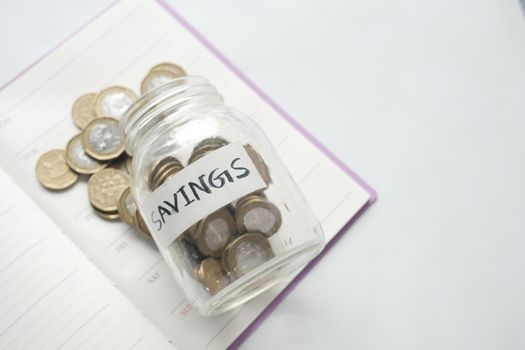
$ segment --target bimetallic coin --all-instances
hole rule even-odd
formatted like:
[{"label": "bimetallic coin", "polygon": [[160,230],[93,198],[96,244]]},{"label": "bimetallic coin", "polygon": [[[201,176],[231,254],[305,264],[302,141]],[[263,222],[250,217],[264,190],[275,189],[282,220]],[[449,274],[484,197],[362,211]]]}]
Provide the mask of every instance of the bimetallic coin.
[{"label": "bimetallic coin", "polygon": [[118,206],[121,193],[129,186],[129,178],[120,170],[112,168],[105,168],[92,175],[88,182],[88,194],[91,205],[102,212],[118,212]]},{"label": "bimetallic coin", "polygon": [[229,281],[227,276],[222,267],[221,263],[218,259],[212,258],[207,258],[201,262],[197,271],[197,277],[204,285],[207,288],[211,295],[213,295],[217,293],[228,285]]},{"label": "bimetallic coin", "polygon": [[160,70],[156,71],[150,71],[143,80],[141,84],[141,94],[145,94],[153,90],[170,82],[179,77],[174,73],[170,71],[166,70]]},{"label": "bimetallic coin", "polygon": [[124,151],[124,143],[121,137],[118,121],[112,118],[97,118],[87,125],[82,135],[82,142],[85,150],[88,155],[98,160],[111,160],[120,156]]},{"label": "bimetallic coin", "polygon": [[97,93],[88,93],[79,97],[74,103],[72,108],[72,112],[73,120],[77,127],[82,129],[93,120],[97,118],[97,114],[95,112],[95,104],[97,96]]},{"label": "bimetallic coin", "polygon": [[106,220],[114,221],[119,219],[120,217],[118,212],[117,211],[113,211],[109,212],[99,210],[95,208],[93,208],[96,214],[100,217]]},{"label": "bimetallic coin", "polygon": [[224,249],[228,244],[236,235],[235,221],[231,213],[227,209],[223,208],[209,215],[198,223],[195,231],[194,240],[197,247],[202,254],[206,256],[220,257]]},{"label": "bimetallic coin", "polygon": [[126,88],[117,86],[104,89],[97,96],[95,104],[95,110],[98,117],[109,117],[119,119],[126,113],[129,108],[137,99],[137,97],[134,92]]},{"label": "bimetallic coin", "polygon": [[179,66],[175,64],[166,62],[158,64],[151,68],[150,72],[163,71],[168,71],[172,73],[178,77],[186,76],[186,72]]},{"label": "bimetallic coin", "polygon": [[121,219],[125,222],[130,225],[134,225],[134,214],[137,207],[134,199],[131,193],[130,187],[127,187],[121,194],[119,198],[118,213]]},{"label": "bimetallic coin", "polygon": [[222,263],[225,270],[233,273],[236,277],[240,277],[248,273],[271,259],[274,255],[268,240],[262,235],[258,233],[247,233],[242,235],[228,245],[222,256]]},{"label": "bimetallic coin", "polygon": [[237,228],[240,233],[251,232],[263,233],[267,238],[277,232],[282,223],[282,218],[279,209],[274,204],[263,198],[258,196],[250,196],[237,203],[235,215]]},{"label": "bimetallic coin", "polygon": [[143,218],[138,209],[136,209],[134,215],[134,221],[139,231],[144,237],[148,239],[152,239],[152,237]]},{"label": "bimetallic coin", "polygon": [[61,150],[51,150],[42,155],[39,159],[36,165],[36,175],[39,182],[45,187],[52,190],[63,190],[73,185],[78,180],[79,176],[70,169],[67,165],[65,151]]},{"label": "bimetallic coin", "polygon": [[107,164],[99,161],[90,157],[85,151],[82,142],[82,134],[78,134],[71,139],[68,143],[66,149],[66,161],[69,167],[79,174],[92,174],[104,168]]}]

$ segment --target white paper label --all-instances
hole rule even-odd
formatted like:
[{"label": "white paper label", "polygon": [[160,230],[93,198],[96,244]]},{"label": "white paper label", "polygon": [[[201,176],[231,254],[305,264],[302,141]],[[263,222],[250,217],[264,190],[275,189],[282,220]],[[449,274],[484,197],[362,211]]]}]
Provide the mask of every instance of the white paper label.
[{"label": "white paper label", "polygon": [[265,187],[266,185],[251,159],[244,148],[240,143],[232,143],[213,151],[186,167],[168,180],[144,200],[142,213],[150,231],[162,248],[166,247],[170,244],[182,233],[196,222],[226,205],[245,195]]}]

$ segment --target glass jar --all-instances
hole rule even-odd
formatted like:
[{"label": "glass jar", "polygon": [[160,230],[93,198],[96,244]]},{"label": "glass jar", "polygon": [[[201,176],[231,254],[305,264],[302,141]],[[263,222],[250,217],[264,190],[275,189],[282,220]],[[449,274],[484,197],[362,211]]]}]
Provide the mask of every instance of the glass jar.
[{"label": "glass jar", "polygon": [[290,278],[320,252],[324,245],[324,236],[320,225],[301,192],[262,130],[247,116],[224,105],[222,97],[206,79],[194,75],[177,79],[146,94],[131,107],[120,122],[127,153],[133,156],[131,176],[131,190],[139,210],[139,219],[152,236],[172,273],[184,290],[189,301],[205,316],[221,313],[242,304],[279,282]]}]

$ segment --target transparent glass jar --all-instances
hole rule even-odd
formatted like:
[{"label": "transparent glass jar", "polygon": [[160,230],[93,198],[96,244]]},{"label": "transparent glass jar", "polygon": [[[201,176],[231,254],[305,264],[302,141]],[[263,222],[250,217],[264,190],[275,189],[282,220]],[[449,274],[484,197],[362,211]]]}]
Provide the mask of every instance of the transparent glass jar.
[{"label": "transparent glass jar", "polygon": [[150,92],[138,100],[120,121],[127,153],[133,156],[131,176],[131,190],[141,215],[138,219],[146,226],[174,276],[184,290],[189,301],[205,316],[221,313],[242,304],[279,282],[291,278],[324,248],[324,236],[320,225],[301,192],[262,130],[247,116],[224,105],[222,97],[206,79],[194,75],[177,79]]}]

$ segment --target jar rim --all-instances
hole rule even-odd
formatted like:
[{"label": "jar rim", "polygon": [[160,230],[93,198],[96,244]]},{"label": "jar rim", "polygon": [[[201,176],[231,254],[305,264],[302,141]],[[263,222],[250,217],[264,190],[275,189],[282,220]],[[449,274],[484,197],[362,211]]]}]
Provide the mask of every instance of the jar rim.
[{"label": "jar rim", "polygon": [[168,114],[163,112],[170,111],[170,115],[187,110],[191,107],[206,106],[212,104],[224,103],[222,97],[208,80],[202,77],[192,75],[177,78],[170,82],[156,88],[140,97],[128,110],[120,120],[121,137],[125,140],[126,152],[131,156],[134,152],[135,145],[139,139],[162,120],[167,118]]}]

